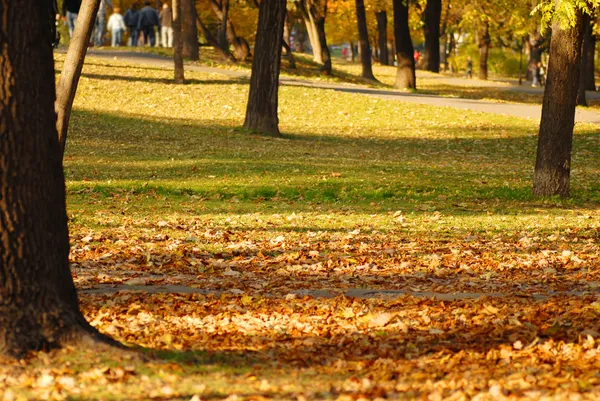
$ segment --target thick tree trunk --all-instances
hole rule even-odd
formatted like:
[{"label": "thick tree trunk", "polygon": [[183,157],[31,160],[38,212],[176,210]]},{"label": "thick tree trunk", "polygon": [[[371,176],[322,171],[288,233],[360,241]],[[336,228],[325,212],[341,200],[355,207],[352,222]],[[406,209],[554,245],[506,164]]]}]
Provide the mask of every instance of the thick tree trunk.
[{"label": "thick tree trunk", "polygon": [[410,35],[409,18],[409,13],[408,4],[403,0],[393,0],[394,16],[394,37],[396,45],[397,69],[396,79],[394,87],[400,89],[416,89],[416,78],[414,54],[414,49]]},{"label": "thick tree trunk", "polygon": [[232,63],[238,63],[234,56],[230,53],[228,48],[222,48],[216,39],[197,14],[197,24],[204,36],[207,41],[222,57],[226,61]]},{"label": "thick tree trunk", "polygon": [[[69,245],[61,153],[56,127],[54,103],[55,97],[55,80],[50,28],[47,22],[51,11],[51,2],[34,0],[0,0],[0,79],[0,223],[0,357],[20,358],[30,351],[78,344],[85,339],[99,340],[106,339],[88,324],[79,309],[77,295],[70,272],[68,261]],[[24,40],[24,32],[36,40]],[[84,23],[77,26],[81,33]],[[95,8],[84,2],[84,7]]]},{"label": "thick tree trunk", "polygon": [[318,37],[321,49],[321,57],[323,64],[320,70],[322,74],[327,75],[332,75],[332,64],[331,57],[326,37],[325,24],[325,15],[321,15],[316,18],[316,22]]},{"label": "thick tree trunk", "polygon": [[190,60],[199,60],[199,55],[198,32],[196,24],[196,19],[197,13],[194,0],[180,0],[181,6],[181,25],[182,27],[181,32],[183,57],[187,58]]},{"label": "thick tree trunk", "polygon": [[440,60],[439,47],[440,28],[442,5],[442,0],[427,0],[427,4],[424,13],[424,21],[425,51],[423,57],[423,67],[428,71],[439,73]]},{"label": "thick tree trunk", "polygon": [[283,37],[283,33],[286,8],[286,0],[261,0],[259,12],[259,18],[255,48],[255,54],[253,58],[249,97],[244,126],[247,129],[265,134],[280,135],[278,125],[278,97],[279,77]]},{"label": "thick tree trunk", "polygon": [[181,0],[172,0],[172,15],[174,55],[174,79],[176,83],[183,84],[185,80],[184,75],[183,50],[182,35],[182,7]]},{"label": "thick tree trunk", "polygon": [[570,171],[572,142],[575,112],[579,78],[579,72],[583,33],[582,12],[577,10],[575,26],[563,30],[558,22],[553,24],[548,72],[543,102],[534,178],[533,193],[537,196],[548,196],[557,195],[567,198],[570,194]]},{"label": "thick tree trunk", "polygon": [[479,67],[479,80],[488,80],[488,61],[489,49],[491,44],[491,40],[489,32],[489,25],[487,21],[485,21],[482,26],[482,30],[480,34],[479,45],[479,52],[480,56]]},{"label": "thick tree trunk", "polygon": [[362,77],[366,79],[375,80],[372,69],[371,58],[371,49],[369,41],[366,14],[364,0],[356,0],[356,11],[359,39],[361,51]]},{"label": "thick tree trunk", "polygon": [[586,91],[588,83],[588,76],[586,75],[587,57],[589,52],[590,40],[590,36],[592,36],[592,28],[590,16],[585,12],[582,17],[582,25],[583,35],[580,62],[580,69],[578,90],[577,99],[577,105],[587,107]]},{"label": "thick tree trunk", "polygon": [[378,46],[380,50],[380,55],[379,59],[381,64],[386,65],[390,65],[390,59],[388,50],[387,27],[387,13],[384,9],[376,13],[377,26],[378,30]]},{"label": "thick tree trunk", "polygon": [[80,8],[74,33],[69,45],[58,84],[57,97],[55,104],[55,109],[57,114],[56,125],[58,132],[58,136],[61,147],[61,154],[64,153],[70,117],[75,96],[84,63],[88,45],[90,40],[100,2],[100,0],[84,0]]}]

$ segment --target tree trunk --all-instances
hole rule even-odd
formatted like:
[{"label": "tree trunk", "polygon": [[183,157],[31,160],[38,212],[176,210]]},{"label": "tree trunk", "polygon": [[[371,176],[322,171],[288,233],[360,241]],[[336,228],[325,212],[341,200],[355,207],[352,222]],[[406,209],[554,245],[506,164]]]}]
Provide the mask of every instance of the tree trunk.
[{"label": "tree trunk", "polygon": [[209,0],[209,4],[211,8],[219,20],[221,24],[226,26],[226,31],[227,41],[234,47],[235,57],[239,60],[245,60],[252,56],[251,55],[250,48],[248,43],[243,37],[238,37],[235,31],[235,28],[228,15],[224,15],[223,11],[219,5],[215,0]]},{"label": "tree trunk", "polygon": [[483,22],[482,31],[480,34],[479,47],[480,58],[479,67],[479,80],[488,80],[488,61],[489,49],[491,44],[491,40],[489,32],[489,25],[487,21]]},{"label": "tree trunk", "polygon": [[380,55],[379,59],[381,64],[386,65],[390,65],[389,58],[387,32],[387,13],[384,9],[376,13],[377,26],[378,30],[378,46],[380,50]]},{"label": "tree trunk", "polygon": [[70,117],[75,96],[84,63],[88,45],[90,40],[100,2],[100,0],[84,0],[80,8],[74,33],[69,45],[58,84],[57,97],[55,104],[55,108],[57,115],[56,124],[59,140],[61,147],[61,154],[64,153]]},{"label": "tree trunk", "polygon": [[425,51],[423,57],[423,66],[428,71],[439,73],[440,60],[439,47],[440,28],[442,5],[442,0],[427,0],[427,4],[424,13],[424,23]]},{"label": "tree trunk", "polygon": [[366,79],[375,80],[372,69],[371,58],[371,49],[369,41],[366,14],[364,3],[364,0],[356,0],[356,11],[359,39],[361,51],[362,77]]},{"label": "tree trunk", "polygon": [[279,77],[283,37],[283,33],[286,8],[286,0],[261,0],[259,12],[259,18],[255,48],[255,54],[253,58],[249,97],[244,126],[247,129],[265,134],[280,135],[278,125],[278,97]]},{"label": "tree trunk", "polygon": [[227,39],[227,24],[229,20],[229,4],[230,6],[229,0],[223,0],[222,2],[221,9],[222,17],[219,29],[218,39],[221,47],[225,48],[229,47],[229,43]]},{"label": "tree trunk", "polygon": [[356,58],[356,50],[355,43],[352,41],[348,42],[350,43],[351,59],[352,62],[354,62]]},{"label": "tree trunk", "polygon": [[222,57],[226,61],[232,63],[238,63],[234,56],[230,53],[228,48],[222,48],[216,39],[210,31],[204,24],[197,13],[197,24],[200,28],[204,36],[207,41]]},{"label": "tree trunk", "polygon": [[289,63],[289,69],[296,69],[296,63],[294,55],[290,45],[291,43],[291,29],[289,12],[286,12],[284,26],[283,42],[283,46],[286,51],[286,55],[288,59]]},{"label": "tree trunk", "polygon": [[196,23],[197,17],[196,19],[197,13],[194,0],[180,0],[181,12],[181,33],[183,57],[184,57],[190,60],[199,60],[199,54],[198,33]]},{"label": "tree trunk", "polygon": [[181,16],[182,7],[181,0],[172,0],[172,17],[173,33],[174,55],[174,77],[175,83],[183,84],[185,80],[184,75],[183,51],[182,34],[182,14]]},{"label": "tree trunk", "polygon": [[596,91],[595,78],[595,57],[596,41],[596,37],[593,31],[594,29],[593,23],[589,25],[584,33],[584,41],[587,41],[587,45],[585,46],[586,52],[586,61],[584,69],[584,74],[586,78],[586,90],[591,91]]},{"label": "tree trunk", "polygon": [[409,13],[408,4],[403,0],[393,0],[394,18],[394,37],[396,45],[397,69],[396,79],[394,87],[398,89],[416,89],[416,78],[414,54],[414,49],[410,35],[409,18]]},{"label": "tree trunk", "polygon": [[575,26],[562,29],[559,22],[553,23],[548,72],[544,94],[534,177],[533,194],[537,196],[548,196],[557,195],[567,198],[570,194],[570,172],[572,143],[579,75],[579,62],[581,54],[583,30],[581,9],[575,15],[576,21]]},{"label": "tree trunk", "polygon": [[318,36],[319,41],[321,50],[321,58],[323,62],[323,65],[320,70],[322,74],[327,75],[332,75],[332,64],[331,57],[327,42],[325,28],[325,15],[319,15],[315,20],[317,28]]},{"label": "tree trunk", "polygon": [[321,45],[319,38],[318,28],[317,27],[315,17],[311,11],[309,6],[306,0],[300,0],[295,2],[296,6],[304,21],[309,39],[312,48],[313,54],[313,59],[316,63],[320,64],[324,63],[322,56],[322,52]]},{"label": "tree trunk", "polygon": [[[88,324],[79,309],[76,290],[70,273],[68,260],[69,246],[63,170],[54,109],[55,91],[54,63],[51,45],[51,31],[47,22],[52,8],[51,1],[25,0],[0,0],[0,78],[0,175],[1,179],[0,196],[0,357],[20,358],[30,351],[81,344],[83,339],[109,341]],[[82,9],[88,11],[94,8],[95,2],[85,2]],[[80,37],[85,30],[81,21],[78,26]],[[24,40],[24,31],[31,40]]]},{"label": "tree trunk", "polygon": [[586,75],[587,57],[589,52],[590,40],[592,33],[591,17],[585,12],[582,17],[582,25],[583,35],[580,62],[580,69],[577,99],[577,105],[587,107],[586,91],[588,82],[588,76]]}]

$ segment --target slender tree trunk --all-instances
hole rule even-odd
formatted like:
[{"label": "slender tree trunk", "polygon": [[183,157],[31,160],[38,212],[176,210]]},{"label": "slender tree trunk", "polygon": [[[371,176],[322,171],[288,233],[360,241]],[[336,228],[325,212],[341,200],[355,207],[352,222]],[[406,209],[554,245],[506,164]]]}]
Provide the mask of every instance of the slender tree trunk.
[{"label": "slender tree trunk", "polygon": [[331,57],[329,49],[327,42],[325,28],[325,15],[321,15],[316,18],[316,23],[319,41],[321,49],[321,58],[323,62],[323,65],[320,70],[322,74],[327,75],[332,75],[332,64]]},{"label": "slender tree trunk", "polygon": [[70,117],[75,96],[84,63],[88,45],[90,40],[100,2],[100,0],[84,0],[80,8],[74,33],[69,46],[63,66],[58,85],[55,107],[57,115],[56,124],[60,144],[63,154],[65,149]]},{"label": "slender tree trunk", "polygon": [[595,78],[595,59],[596,41],[596,37],[594,33],[594,28],[593,24],[590,24],[589,29],[586,28],[584,40],[588,41],[587,42],[586,49],[586,61],[585,65],[584,74],[586,78],[586,90],[591,91],[596,91]]},{"label": "slender tree trunk", "polygon": [[592,28],[590,16],[585,12],[582,17],[582,25],[583,35],[580,62],[580,69],[578,90],[577,99],[577,105],[587,107],[586,91],[589,77],[586,75],[587,57],[589,52],[590,40],[590,36],[592,36]]},{"label": "slender tree trunk", "polygon": [[229,0],[222,0],[221,10],[222,16],[221,22],[219,28],[219,35],[218,37],[221,47],[227,48],[229,45],[227,38],[227,26],[229,19],[229,4],[230,6]]},{"label": "slender tree trunk", "polygon": [[256,131],[266,134],[280,135],[278,125],[278,97],[279,77],[283,37],[283,33],[286,9],[286,0],[262,0],[260,4],[258,28],[253,62],[249,96],[244,127],[249,130]]},{"label": "slender tree trunk", "polygon": [[557,195],[567,198],[570,194],[570,176],[571,154],[575,112],[579,78],[579,62],[581,54],[583,32],[582,15],[580,9],[576,14],[576,25],[563,30],[558,22],[553,24],[548,71],[548,75],[545,87],[534,177],[533,193],[537,196],[548,196]]},{"label": "slender tree trunk", "polygon": [[480,34],[479,47],[480,58],[479,67],[479,80],[488,80],[488,61],[489,49],[491,44],[491,40],[489,32],[489,25],[487,21],[483,22],[482,31]]},{"label": "slender tree trunk", "polygon": [[222,48],[216,39],[210,31],[204,24],[197,14],[197,24],[204,36],[207,41],[221,56],[225,61],[232,63],[238,63],[234,56],[230,53],[228,48]]},{"label": "slender tree trunk", "polygon": [[400,89],[416,89],[416,78],[414,54],[414,49],[410,35],[409,18],[409,13],[408,4],[403,0],[393,0],[394,18],[394,37],[396,45],[397,69],[396,79],[394,87]]},{"label": "slender tree trunk", "polygon": [[381,10],[376,13],[377,26],[378,30],[378,46],[380,50],[380,63],[384,65],[390,65],[389,58],[388,48],[387,27],[387,13],[385,10]]},{"label": "slender tree trunk", "polygon": [[296,69],[296,64],[294,55],[290,45],[291,43],[291,29],[289,12],[286,12],[285,19],[284,27],[283,42],[283,47],[286,51],[286,55],[288,59],[289,63],[289,69]]},{"label": "slender tree trunk", "polygon": [[183,57],[187,58],[190,60],[199,60],[199,55],[198,32],[196,24],[197,17],[197,13],[195,5],[195,0],[180,0],[181,10],[181,32]]},{"label": "slender tree trunk", "polygon": [[359,39],[361,51],[362,77],[366,79],[375,80],[372,69],[371,56],[371,47],[369,41],[366,14],[364,3],[364,0],[356,0],[356,11]]},{"label": "slender tree trunk", "polygon": [[439,73],[440,59],[439,46],[440,28],[442,5],[442,0],[427,0],[427,4],[424,13],[424,23],[425,51],[423,57],[423,66],[428,71]]},{"label": "slender tree trunk", "polygon": [[315,17],[311,11],[309,6],[306,0],[295,1],[296,6],[304,21],[309,39],[312,48],[313,54],[313,59],[316,63],[320,64],[324,64],[324,59],[323,61],[322,54],[321,43],[319,39],[319,35]]},{"label": "slender tree trunk", "polygon": [[182,14],[181,16],[182,7],[181,0],[172,0],[173,37],[174,53],[174,79],[176,83],[183,84],[185,80],[184,75],[183,51],[182,34]]},{"label": "slender tree trunk", "polygon": [[[0,357],[20,358],[30,351],[81,344],[82,340],[109,341],[88,324],[79,309],[77,295],[68,264],[69,243],[65,199],[65,189],[60,146],[56,125],[54,63],[51,45],[52,38],[48,20],[52,6],[51,1],[27,0],[0,0],[0,105],[0,211]],[[84,3],[83,10],[93,5]],[[24,31],[31,40],[24,40]]]},{"label": "slender tree trunk", "polygon": [[248,42],[244,38],[237,36],[234,25],[228,15],[224,15],[223,10],[219,6],[215,0],[209,0],[209,4],[211,8],[221,23],[221,24],[226,26],[226,33],[227,41],[234,47],[235,57],[239,60],[245,60],[252,56],[251,55],[250,48]]}]

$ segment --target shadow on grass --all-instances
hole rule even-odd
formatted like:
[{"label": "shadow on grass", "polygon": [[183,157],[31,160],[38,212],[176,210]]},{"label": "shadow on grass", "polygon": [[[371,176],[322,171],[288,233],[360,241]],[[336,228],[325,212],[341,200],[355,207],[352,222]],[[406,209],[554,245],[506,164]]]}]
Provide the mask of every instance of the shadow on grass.
[{"label": "shadow on grass", "polygon": [[[82,76],[88,78],[93,79],[113,81],[140,82],[154,83],[178,85],[174,83],[173,79],[153,78],[134,76],[112,75],[87,73],[83,73]],[[250,81],[246,78],[225,78],[223,79],[209,79],[205,80],[191,79],[186,79],[184,84],[195,84],[200,85],[204,84],[223,85],[244,84]]]}]

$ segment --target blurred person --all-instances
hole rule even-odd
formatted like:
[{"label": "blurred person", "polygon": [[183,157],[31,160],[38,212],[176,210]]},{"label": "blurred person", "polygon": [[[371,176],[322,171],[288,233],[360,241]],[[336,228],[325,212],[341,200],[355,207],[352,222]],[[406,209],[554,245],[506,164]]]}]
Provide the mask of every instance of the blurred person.
[{"label": "blurred person", "polygon": [[77,18],[81,4],[81,0],[63,0],[62,8],[63,14],[63,18],[67,24],[70,38],[72,38]]},{"label": "blurred person", "polygon": [[154,47],[156,42],[155,31],[155,27],[160,27],[160,20],[158,12],[150,6],[151,2],[149,1],[145,1],[144,6],[139,13],[138,26],[137,24],[138,31],[142,32],[144,36],[144,44]]},{"label": "blurred person", "polygon": [[159,15],[161,30],[161,42],[163,47],[168,48],[173,48],[173,39],[172,16],[172,10],[167,3],[164,3],[161,11]]},{"label": "blurred person", "polygon": [[94,45],[99,47],[103,45],[105,24],[106,24],[106,17],[107,5],[112,11],[113,7],[111,0],[101,0],[96,18],[95,24],[94,39]]},{"label": "blurred person", "polygon": [[126,27],[123,16],[120,13],[120,9],[117,7],[115,7],[109,19],[107,24],[107,28],[111,33],[111,43],[112,47],[117,47],[121,46],[122,36],[126,29]]},{"label": "blurred person", "polygon": [[124,22],[128,29],[131,43],[130,45],[135,47],[138,43],[139,37],[139,32],[137,27],[139,20],[139,12],[137,3],[134,2],[124,15]]}]

